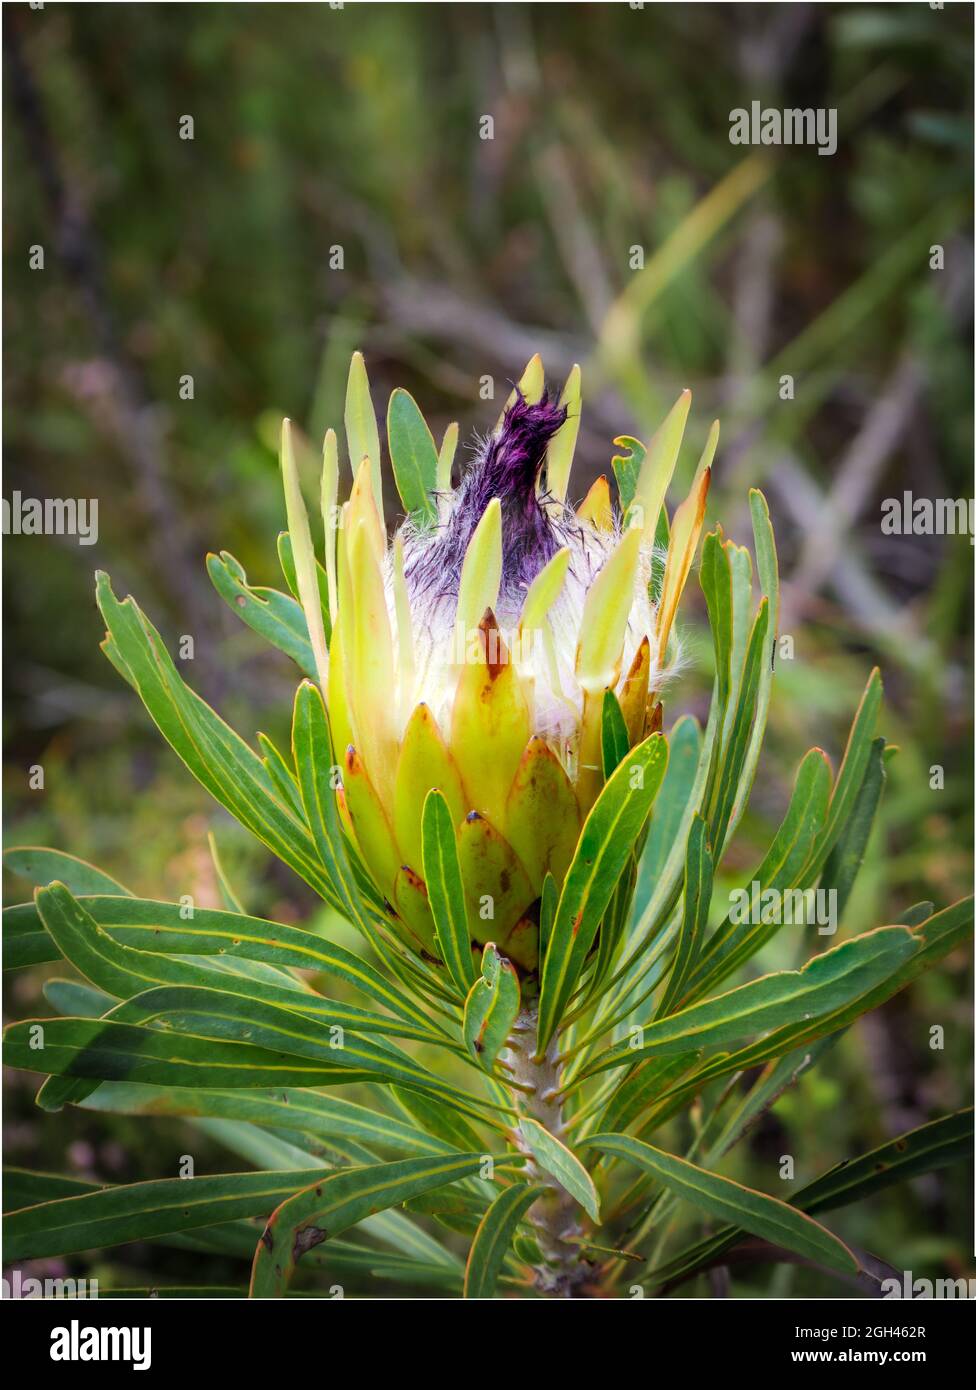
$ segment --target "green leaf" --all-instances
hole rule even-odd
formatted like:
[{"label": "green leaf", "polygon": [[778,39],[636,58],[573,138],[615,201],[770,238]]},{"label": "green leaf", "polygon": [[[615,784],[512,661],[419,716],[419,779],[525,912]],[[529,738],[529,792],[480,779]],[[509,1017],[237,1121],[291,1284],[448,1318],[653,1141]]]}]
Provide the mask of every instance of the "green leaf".
[{"label": "green leaf", "polygon": [[785,1202],[741,1185],[629,1136],[600,1133],[585,1141],[585,1145],[634,1163],[649,1173],[666,1188],[714,1218],[733,1221],[744,1230],[842,1273],[855,1274],[859,1268],[857,1259],[844,1243],[818,1223]]},{"label": "green leaf", "polygon": [[620,1083],[612,1094],[600,1118],[600,1128],[611,1128],[615,1131],[624,1131],[639,1117],[649,1118],[648,1114],[658,1097],[665,1093],[701,1059],[701,1050],[693,1050],[672,1056],[650,1057],[639,1063]]},{"label": "green leaf", "polygon": [[544,960],[548,949],[559,900],[559,889],[554,877],[551,873],[547,872],[543,885],[539,909],[539,957]]},{"label": "green leaf", "polygon": [[710,839],[715,859],[719,861],[735,811],[741,802],[740,784],[746,757],[755,723],[757,698],[763,665],[768,665],[767,636],[769,616],[768,603],[764,597],[757,609],[743,666],[737,703],[727,739],[723,747],[710,822]]},{"label": "green leaf", "polygon": [[353,352],[350,364],[345,401],[344,421],[349,459],[354,479],[364,458],[369,458],[373,496],[382,522],[384,513],[379,434],[375,413],[370,395],[368,377],[362,352]]},{"label": "green leaf", "polygon": [[348,1100],[310,1090],[279,1087],[254,1091],[168,1089],[136,1083],[103,1081],[83,1103],[82,1109],[113,1114],[224,1118],[293,1132],[341,1149],[344,1139],[410,1156],[453,1151],[457,1146],[431,1135],[419,1127]]},{"label": "green leaf", "polygon": [[[791,1205],[810,1214],[833,1209],[861,1199],[898,1182],[969,1159],[972,1153],[973,1111],[969,1108],[937,1120],[901,1135],[860,1158],[841,1163],[793,1195]],[[739,1242],[746,1233],[740,1226],[725,1229],[691,1246],[654,1271],[654,1284],[671,1286],[681,1283]]]},{"label": "green leaf", "polygon": [[613,891],[631,853],[664,776],[668,753],[667,744],[660,734],[654,734],[630,752],[605,785],[586,819],[563,887],[543,967],[538,1022],[538,1051],[543,1053],[557,1027],[581,973]]},{"label": "green leaf", "polygon": [[597,1225],[600,1221],[600,1199],[592,1179],[584,1166],[571,1150],[535,1119],[523,1116],[519,1122],[520,1133],[539,1166],[556,1178],[558,1182],[583,1208]]},{"label": "green leaf", "polygon": [[858,797],[872,753],[874,731],[883,696],[883,689],[879,671],[875,668],[871,674],[855,715],[844,756],[834,787],[824,827],[813,848],[806,871],[806,877],[812,879],[819,875],[848,821]]},{"label": "green leaf", "polygon": [[302,607],[292,598],[274,589],[249,585],[243,568],[231,554],[223,550],[220,555],[210,554],[207,558],[207,569],[215,588],[231,609],[251,628],[272,645],[292,659],[305,674],[314,678],[316,673],[315,661],[308,635],[308,627]]},{"label": "green leaf", "polygon": [[581,382],[581,370],[579,364],[574,364],[565,382],[558,404],[566,410],[566,419],[549,442],[546,455],[545,476],[545,487],[557,501],[565,501],[579,431],[582,405]]},{"label": "green leaf", "polygon": [[247,1173],[142,1182],[49,1200],[14,1212],[4,1217],[4,1259],[10,1263],[92,1250],[223,1223],[244,1217],[265,1216],[289,1196],[321,1177],[321,1169],[267,1173]]},{"label": "green leaf", "polygon": [[461,1110],[477,1115],[475,1103],[486,1105],[392,1046],[325,1022],[221,990],[181,986],[152,989],[117,1006],[110,1016],[97,1020],[81,1018],[26,1021],[9,1026],[6,1034],[7,1064],[52,1075],[102,1080],[128,1080],[166,1086],[199,1086],[223,1089],[258,1088],[272,1085],[340,1085],[369,1079],[395,1082],[448,1098]]},{"label": "green leaf", "polygon": [[446,800],[440,791],[432,788],[425,800],[422,819],[422,854],[424,875],[440,953],[461,997],[465,999],[477,979],[471,947],[465,896],[458,857],[455,830]]},{"label": "green leaf", "polygon": [[[758,867],[750,876],[745,891],[749,893],[754,882],[763,890],[784,892],[799,885],[812,848],[823,827],[830,793],[830,768],[823,751],[816,747],[808,752],[799,767],[787,812],[767,853]],[[695,998],[714,987],[760,950],[782,925],[781,921],[762,922],[750,910],[746,920],[734,921],[731,912],[707,940],[702,957],[690,978],[690,998]]]},{"label": "green leaf", "polygon": [[520,989],[517,975],[510,961],[500,955],[493,943],[487,943],[482,953],[482,977],[473,984],[465,1003],[463,1023],[463,1035],[466,1047],[483,1068],[490,1072],[499,1053],[505,1045],[512,1027],[518,1015],[520,1004]]},{"label": "green leaf", "polygon": [[702,555],[699,570],[699,582],[705,598],[715,657],[716,683],[716,700],[723,714],[728,705],[731,686],[731,658],[733,634],[732,617],[732,580],[728,546],[723,540],[720,529],[707,533],[702,544]]},{"label": "green leaf", "polygon": [[61,1015],[96,1018],[101,1016],[114,1005],[114,1000],[103,992],[77,981],[64,979],[49,979],[44,982],[43,993],[48,1003]]},{"label": "green leaf", "polygon": [[633,500],[640,470],[646,454],[646,447],[634,437],[623,435],[614,439],[613,444],[626,452],[612,456],[611,463],[617,485],[620,501],[621,513],[625,515]]},{"label": "green leaf", "polygon": [[330,724],[320,689],[305,680],[298,687],[295,698],[292,734],[293,755],[307,821],[311,829],[320,860],[324,864],[341,912],[357,926],[382,959],[389,960],[389,951],[377,929],[370,920],[346,851],[336,801],[335,791],[338,768],[334,761]]},{"label": "green leaf", "polygon": [[129,895],[129,891],[103,871],[72,855],[50,848],[28,846],[8,848],[3,854],[3,865],[9,871],[24,877],[36,886],[44,887],[56,880],[63,882],[73,894]]},{"label": "green leaf", "polygon": [[448,494],[451,490],[451,481],[452,467],[459,437],[459,427],[457,422],[452,422],[446,428],[438,454],[437,477],[437,489],[439,493]]},{"label": "green leaf", "polygon": [[914,1129],[853,1160],[845,1160],[802,1189],[795,1199],[806,1212],[833,1210],[864,1198],[891,1185],[971,1158],[973,1135],[973,1107],[969,1107]]},{"label": "green leaf", "polygon": [[303,1253],[361,1221],[365,1216],[401,1203],[409,1198],[479,1172],[485,1157],[481,1154],[456,1154],[439,1157],[401,1160],[322,1177],[283,1202],[272,1214],[255,1250],[250,1292],[252,1297],[281,1297],[287,1287]]},{"label": "green leaf", "polygon": [[873,741],[863,779],[846,824],[826,860],[819,884],[820,891],[836,893],[836,906],[837,920],[841,918],[855,880],[863,861],[875,816],[883,791],[886,778],[884,755],[886,739],[878,738]]},{"label": "green leaf", "polygon": [[5,971],[55,961],[61,958],[60,952],[41,922],[34,903],[27,903],[9,907],[3,911],[3,967]]},{"label": "green leaf", "polygon": [[264,755],[262,762],[281,799],[300,819],[304,821],[304,809],[299,791],[296,777],[290,763],[267,735],[259,731],[257,738]]},{"label": "green leaf", "polygon": [[282,801],[260,758],[182,681],[159,636],[130,596],[122,604],[114,596],[107,575],[98,573],[96,597],[109,633],[103,649],[141,698],[157,727],[199,782],[247,828],[332,905],[341,908],[306,827]]},{"label": "green leaf", "polygon": [[[969,940],[973,918],[972,898],[967,898],[927,919],[922,925],[909,930],[915,947],[902,961],[895,952],[889,970],[879,970],[875,978],[868,978],[853,995],[825,1013],[817,1013],[808,1017],[804,1013],[761,1039],[733,1053],[716,1057],[692,1077],[688,1087],[695,1093],[708,1081],[727,1073],[751,1068],[778,1057],[806,1043],[847,1026],[862,1014],[880,1005],[940,960],[950,951]],[[878,935],[876,931],[843,944],[848,946]],[[878,930],[888,933],[905,928],[887,927]],[[830,955],[842,949],[838,946]]]},{"label": "green leaf", "polygon": [[58,1198],[80,1195],[84,1193],[99,1190],[99,1185],[86,1180],[13,1167],[5,1167],[3,1171],[3,1209],[5,1213],[14,1211]]},{"label": "green leaf", "polygon": [[669,858],[673,852],[682,848],[687,839],[687,827],[682,838],[681,826],[687,811],[689,819],[695,808],[689,805],[696,779],[701,749],[701,731],[697,722],[692,716],[681,716],[668,734],[669,754],[667,770],[649,819],[647,839],[639,860],[632,915],[634,922],[640,918],[654,891],[663,878]]},{"label": "green leaf", "polygon": [[707,826],[702,817],[695,815],[688,841],[682,922],[679,930],[673,963],[661,1002],[657,1012],[657,1017],[666,1017],[683,997],[687,980],[699,957],[707,924],[712,892],[712,861],[707,840]]},{"label": "green leaf", "polygon": [[450,1103],[415,1090],[407,1090],[394,1085],[390,1089],[391,1098],[404,1114],[416,1120],[424,1132],[440,1142],[440,1152],[474,1149],[482,1142],[481,1137],[464,1116],[451,1107]]},{"label": "green leaf", "polygon": [[[301,603],[292,540],[289,530],[283,530],[278,533],[276,547],[279,564],[289,592],[297,602]],[[331,636],[330,606],[327,574],[321,563],[316,560],[316,576],[326,636]]]},{"label": "green leaf", "polygon": [[[212,973],[202,974],[209,961],[186,962],[169,958],[177,955],[213,958],[214,965],[242,965],[250,961],[281,967],[319,971],[344,980],[433,1038],[440,1036],[422,1008],[360,957],[340,946],[297,927],[223,911],[131,898],[88,896],[76,901],[84,914],[75,913],[63,891],[44,900],[58,937],[69,946],[72,962],[98,986],[121,998],[155,983],[214,983]],[[5,910],[4,919],[12,918],[24,931],[29,920],[36,928],[41,926],[37,904],[24,904]],[[291,981],[296,994],[293,1008],[314,1008],[316,996],[295,979]],[[57,959],[60,953],[56,948],[44,959]],[[42,937],[53,946],[53,939],[45,929]],[[103,930],[93,932],[91,922]]]},{"label": "green leaf", "polygon": [[908,928],[895,926],[878,928],[813,957],[801,970],[772,973],[644,1027],[629,1040],[612,1048],[588,1067],[584,1076],[636,1060],[643,1056],[681,1052],[697,1046],[719,1045],[787,1023],[830,1015],[902,966],[919,948],[919,941]]},{"label": "green leaf", "polygon": [[430,431],[419,408],[410,393],[397,387],[391,395],[388,408],[387,425],[390,457],[399,494],[405,508],[414,518],[432,522],[436,520],[436,508],[433,496],[437,487],[438,452]]},{"label": "green leaf", "polygon": [[209,851],[221,898],[225,909],[240,915],[246,915],[244,908],[224,869],[214,832],[210,831],[207,837]]},{"label": "green leaf", "polygon": [[[271,980],[237,973],[229,980],[226,975],[236,967],[224,958],[192,962],[153,952],[139,951],[118,943],[99,927],[80,901],[73,899],[63,886],[56,884],[37,892],[37,909],[63,954],[95,985],[121,998],[142,991],[147,984],[209,986],[236,991],[250,999],[298,1011],[330,1025],[397,1036],[409,1036],[423,1040],[431,1036],[426,1026],[398,1021],[305,991],[300,982],[264,966],[251,966],[238,962],[235,970],[267,971]],[[37,1101],[47,1109],[57,1109],[67,1102],[77,1102],[90,1092],[91,1084],[80,1081],[52,1081],[43,1087]],[[142,1018],[122,1004],[112,1012],[116,1022]],[[122,899],[111,902],[125,913],[135,899]],[[241,920],[228,913],[234,923]]]},{"label": "green leaf", "polygon": [[497,1196],[482,1219],[470,1249],[465,1273],[464,1298],[492,1298],[507,1254],[519,1223],[535,1200],[544,1193],[545,1188],[538,1185],[517,1185],[513,1184]]},{"label": "green leaf", "polygon": [[605,779],[609,779],[613,772],[629,751],[630,745],[627,728],[619,702],[613,691],[608,689],[604,692],[602,706],[601,737],[603,770]]},{"label": "green leaf", "polygon": [[778,563],[774,534],[765,497],[759,489],[751,489],[749,495],[757,568],[761,592],[768,607],[768,621],[766,632],[768,659],[761,660],[750,739],[742,766],[725,836],[726,842],[733,834],[748,802],[755,776],[766,728],[774,672],[772,650],[778,635],[779,615],[779,586]]}]

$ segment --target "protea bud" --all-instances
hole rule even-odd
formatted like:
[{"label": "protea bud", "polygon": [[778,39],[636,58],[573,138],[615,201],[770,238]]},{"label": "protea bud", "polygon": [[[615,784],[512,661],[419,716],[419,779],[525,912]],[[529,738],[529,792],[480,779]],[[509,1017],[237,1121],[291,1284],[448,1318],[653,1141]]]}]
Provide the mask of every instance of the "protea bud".
[{"label": "protea bud", "polygon": [[[675,512],[666,549],[658,525],[688,414],[691,393],[683,393],[646,451],[630,439],[632,473],[615,508],[606,478],[599,478],[578,510],[564,500],[581,406],[576,368],[558,404],[541,385],[541,363],[532,362],[493,433],[481,442],[453,492],[442,451],[434,497],[411,510],[388,545],[377,487],[378,439],[366,428],[367,453],[355,469],[351,495],[337,515],[335,560],[326,553],[334,606],[329,656],[316,632],[318,592],[287,430],[282,456],[299,581],[341,767],[340,809],[351,840],[392,911],[397,933],[415,949],[436,960],[438,952],[425,881],[421,822],[428,792],[438,788],[452,814],[471,939],[476,946],[491,941],[526,973],[538,967],[538,904],[547,874],[561,886],[585,819],[604,781],[603,728],[608,691],[628,747],[641,741],[660,718],[659,691],[674,658],[673,619],[700,534],[717,432],[713,426],[688,498]],[[323,499],[335,500],[335,436],[327,439]],[[433,457],[434,444],[416,411],[414,447]],[[351,376],[367,403],[363,362],[356,357]]]}]

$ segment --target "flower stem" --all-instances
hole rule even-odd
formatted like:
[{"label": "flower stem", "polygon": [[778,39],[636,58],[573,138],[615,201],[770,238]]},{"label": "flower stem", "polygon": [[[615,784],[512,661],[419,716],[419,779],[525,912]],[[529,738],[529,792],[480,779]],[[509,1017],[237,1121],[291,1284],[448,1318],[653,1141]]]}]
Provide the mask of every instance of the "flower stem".
[{"label": "flower stem", "polygon": [[[541,1168],[517,1128],[513,1135],[515,1143],[529,1157],[525,1172],[530,1182],[540,1184],[546,1189],[530,1209],[529,1218],[542,1258],[534,1270],[536,1288],[551,1297],[586,1297],[593,1270],[581,1256],[579,1241],[582,1234],[577,1203],[553,1175]],[[519,1114],[537,1121],[556,1138],[562,1140],[567,1126],[559,1091],[563,1075],[555,1037],[541,1059],[535,1056],[537,1044],[537,1005],[534,1001],[520,1013],[502,1057],[510,1073]]]}]

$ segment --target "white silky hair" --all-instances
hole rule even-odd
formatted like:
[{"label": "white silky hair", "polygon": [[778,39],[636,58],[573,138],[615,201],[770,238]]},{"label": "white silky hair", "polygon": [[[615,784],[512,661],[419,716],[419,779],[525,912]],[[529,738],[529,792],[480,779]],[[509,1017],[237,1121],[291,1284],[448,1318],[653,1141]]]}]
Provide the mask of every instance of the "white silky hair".
[{"label": "white silky hair", "polygon": [[[568,547],[571,556],[563,585],[539,632],[519,635],[519,622],[528,585],[510,583],[503,572],[495,618],[508,658],[513,660],[531,698],[531,729],[564,753],[574,744],[582,716],[584,695],[574,672],[586,597],[593,582],[623,536],[618,525],[601,531],[580,518],[567,505],[551,503],[545,504],[556,547]],[[408,690],[399,667],[392,555],[388,552],[385,572],[387,601],[397,669],[397,723],[400,736],[416,704],[426,703],[443,734],[448,737],[457,682],[464,662],[480,658],[479,633],[459,633],[456,627],[457,592],[414,593],[410,595],[414,673]],[[672,637],[672,659],[665,670],[656,646],[656,608],[648,595],[653,562],[663,563],[666,553],[647,544],[640,549],[633,598],[614,690],[619,693],[645,636],[650,648],[649,690],[657,690],[673,675],[680,662],[677,641]],[[439,528],[422,530],[406,523],[399,532],[408,571],[437,543]]]}]

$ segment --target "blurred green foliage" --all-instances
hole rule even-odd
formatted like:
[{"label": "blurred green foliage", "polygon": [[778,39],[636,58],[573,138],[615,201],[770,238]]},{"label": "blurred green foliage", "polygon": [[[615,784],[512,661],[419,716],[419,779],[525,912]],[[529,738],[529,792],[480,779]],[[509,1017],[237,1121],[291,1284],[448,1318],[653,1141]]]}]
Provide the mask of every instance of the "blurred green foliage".
[{"label": "blurred green foliage", "polygon": [[[785,579],[783,624],[796,656],[779,661],[766,760],[727,869],[748,869],[778,817],[802,751],[821,739],[834,761],[870,664],[882,664],[888,696],[881,729],[901,748],[844,928],[863,930],[925,897],[943,904],[967,892],[972,873],[971,546],[967,537],[884,536],[879,505],[886,496],[961,497],[971,490],[971,8],[957,5],[557,5],[54,5],[5,7],[5,495],[98,497],[100,539],[9,537],[4,545],[5,777],[8,843],[51,843],[92,860],[140,893],[217,901],[205,832],[214,828],[233,881],[250,910],[289,920],[317,910],[302,888],[211,805],[164,748],[100,652],[91,571],[106,567],[123,593],[131,588],[170,640],[195,636],[191,681],[249,738],[258,727],[285,738],[294,674],[225,610],[206,579],[204,552],[229,548],[257,582],[275,582],[274,539],[283,521],[274,448],[279,416],[291,414],[314,440],[340,419],[349,351],[363,348],[380,410],[395,385],[413,390],[436,434],[457,418],[464,438],[491,426],[511,381],[537,348],[558,381],[576,359],[584,364],[584,414],[572,491],[579,496],[609,462],[614,434],[646,434],[683,385],[694,387],[699,428],[720,414],[724,433],[708,516],[745,541],[747,486],[768,491]],[[856,1030],[777,1109],[738,1158],[762,1186],[783,1152],[800,1152],[805,1175],[967,1098],[969,1020],[963,962],[954,961]],[[179,1149],[174,1126],[37,1114],[19,1077],[7,1160],[113,1179],[159,1172]],[[962,1263],[966,1176],[954,1173],[879,1197],[850,1213],[844,1233],[863,1246],[897,1248],[917,1273]],[[811,148],[746,150],[728,143],[729,111],[751,104],[838,108],[839,149],[827,159]],[[684,617],[689,666],[667,713],[699,708],[710,684],[707,649],[693,597]],[[44,1008],[34,975],[15,986],[8,1004],[19,1015]],[[790,964],[798,945],[782,939],[769,949],[769,966]],[[931,1024],[946,1026],[946,1052],[929,1051]],[[44,791],[28,789],[27,767],[44,767]],[[484,374],[497,381],[495,404],[478,396]],[[30,246],[45,247],[44,271],[29,269]],[[782,375],[794,377],[795,400],[781,399]],[[931,247],[944,247],[944,270],[930,269]],[[809,1287],[790,1269],[781,1292]],[[692,439],[679,488],[698,454]]]}]

